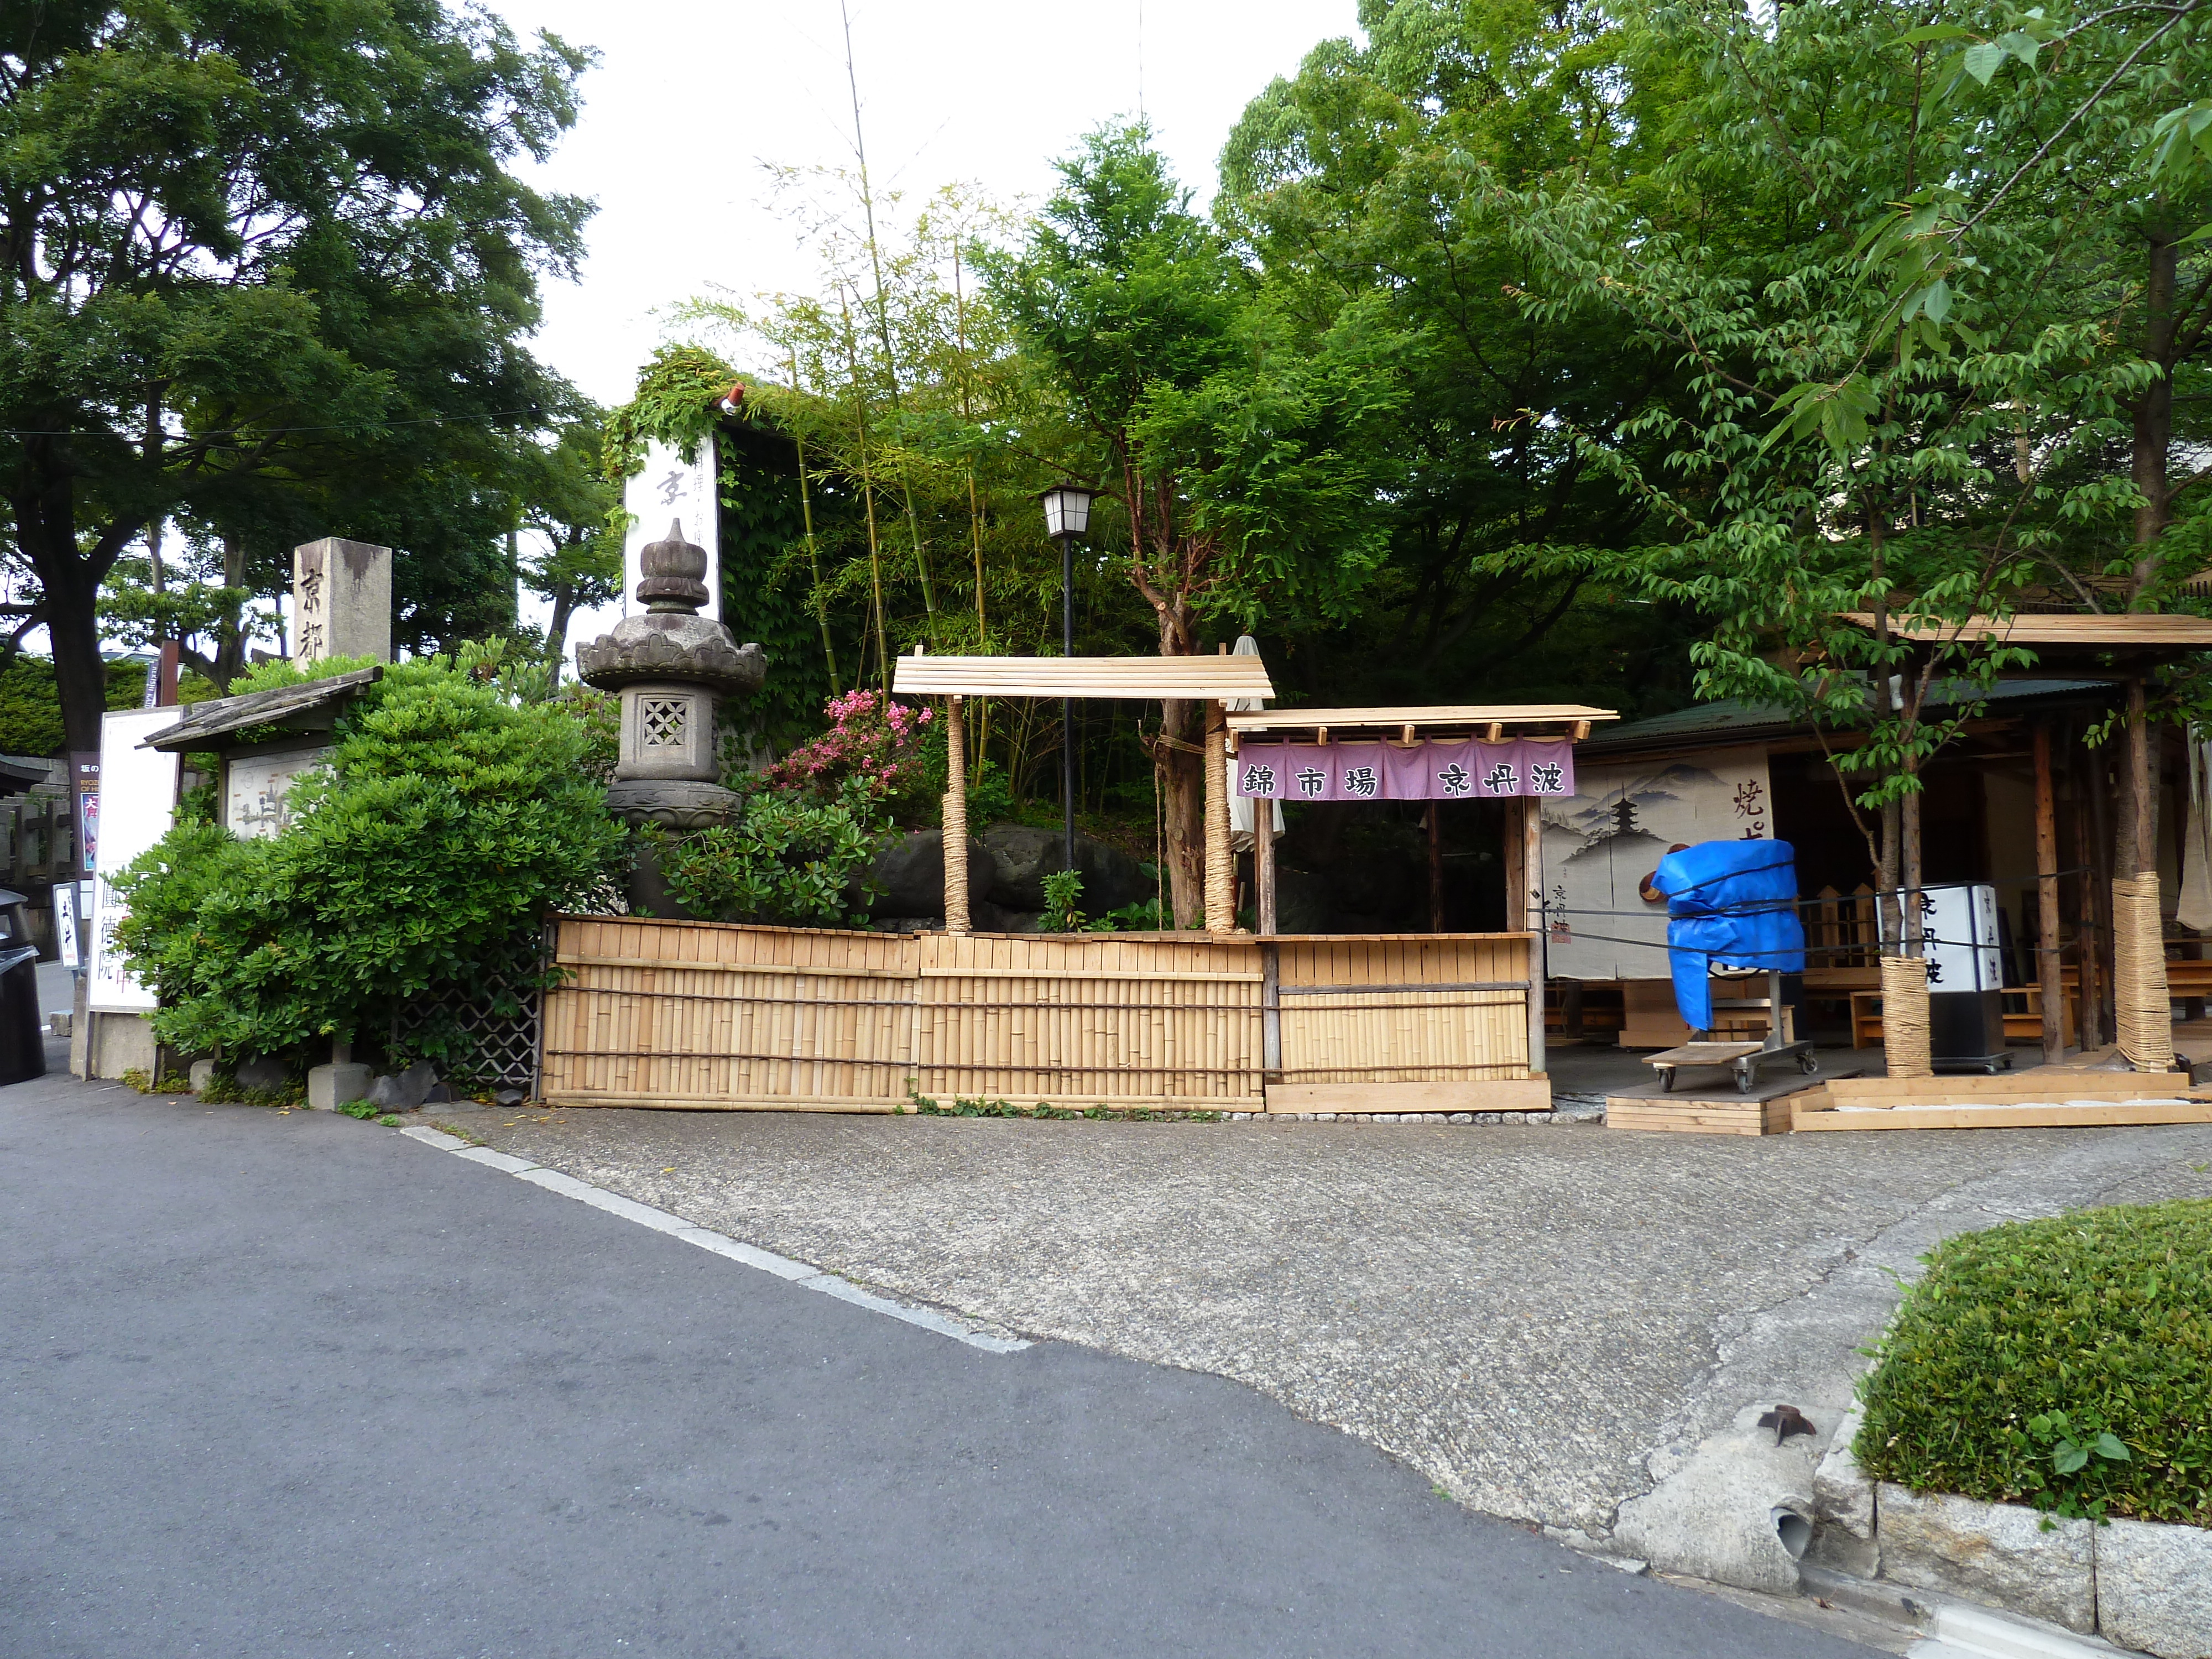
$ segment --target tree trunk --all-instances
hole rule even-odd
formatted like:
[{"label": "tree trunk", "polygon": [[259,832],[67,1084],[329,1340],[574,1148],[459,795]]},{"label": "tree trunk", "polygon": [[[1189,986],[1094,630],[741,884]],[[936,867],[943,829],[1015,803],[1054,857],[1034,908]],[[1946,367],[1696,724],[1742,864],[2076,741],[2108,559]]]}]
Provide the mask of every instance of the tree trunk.
[{"label": "tree trunk", "polygon": [[[1174,925],[1178,930],[1190,926],[1203,916],[1205,889],[1205,777],[1203,757],[1178,747],[1162,744],[1165,858]],[[1164,703],[1163,736],[1203,748],[1202,702],[1176,699]]]},{"label": "tree trunk", "polygon": [[568,634],[574,607],[575,595],[574,587],[565,582],[555,585],[552,595],[552,610],[547,634],[546,657],[551,667],[554,684],[558,685],[562,665],[566,653]]},{"label": "tree trunk", "polygon": [[142,531],[143,519],[111,525],[88,553],[79,547],[75,520],[73,479],[49,437],[26,440],[26,458],[10,494],[20,549],[42,586],[67,748],[71,750],[97,750],[106,704],[106,672],[100,652],[97,600],[100,585],[120,548]]},{"label": "tree trunk", "polygon": [[[2145,313],[2144,356],[2162,370],[2136,401],[2132,409],[2131,454],[2133,483],[2143,499],[2134,517],[2134,540],[2140,548],[2148,549],[2159,540],[2170,520],[2172,507],[2168,479],[2168,459],[2171,447],[2179,247],[2171,241],[2153,240],[2144,297]],[[2131,584],[2130,609],[2155,579],[2156,556],[2146,552],[2136,564]]]}]

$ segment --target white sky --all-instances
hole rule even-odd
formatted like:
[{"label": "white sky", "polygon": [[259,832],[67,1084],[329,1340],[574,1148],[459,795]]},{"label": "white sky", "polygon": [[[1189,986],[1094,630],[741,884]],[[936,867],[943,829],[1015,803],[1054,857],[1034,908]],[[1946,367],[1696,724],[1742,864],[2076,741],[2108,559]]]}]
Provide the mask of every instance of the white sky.
[{"label": "white sky", "polygon": [[[851,166],[852,114],[838,0],[494,0],[495,8],[526,39],[542,28],[601,51],[602,64],[584,79],[582,118],[534,182],[598,200],[581,284],[550,283],[538,352],[602,404],[626,401],[638,366],[662,337],[653,311],[720,284],[741,296],[809,284],[815,262],[770,207],[763,164]],[[1356,0],[1100,0],[1079,6],[1036,0],[852,0],[852,40],[872,177],[917,199],[947,181],[974,181],[1000,199],[1042,197],[1053,182],[1048,165],[1099,122],[1138,112],[1139,98],[1180,177],[1207,199],[1220,147],[1248,101],[1324,38],[1356,33]]]}]

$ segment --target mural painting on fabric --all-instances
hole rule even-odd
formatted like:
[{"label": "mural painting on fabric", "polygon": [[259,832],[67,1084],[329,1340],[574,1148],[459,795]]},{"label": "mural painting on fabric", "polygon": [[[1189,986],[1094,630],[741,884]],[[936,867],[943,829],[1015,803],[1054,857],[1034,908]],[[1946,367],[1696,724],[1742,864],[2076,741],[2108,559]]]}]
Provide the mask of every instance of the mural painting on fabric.
[{"label": "mural painting on fabric", "polygon": [[1547,799],[1542,809],[1547,909],[1551,912],[1548,972],[1556,976],[1589,980],[1668,978],[1666,898],[1647,886],[1661,860],[1675,848],[1711,840],[1772,838],[1766,750],[1754,746],[1699,753],[1693,760],[1675,758],[1583,766],[1569,796]]}]

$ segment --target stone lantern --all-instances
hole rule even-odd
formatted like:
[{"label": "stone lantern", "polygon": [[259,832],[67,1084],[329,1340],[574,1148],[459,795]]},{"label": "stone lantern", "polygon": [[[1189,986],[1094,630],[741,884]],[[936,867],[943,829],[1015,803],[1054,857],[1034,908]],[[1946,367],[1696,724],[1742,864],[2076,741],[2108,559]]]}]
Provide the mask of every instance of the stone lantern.
[{"label": "stone lantern", "polygon": [[[588,684],[620,694],[619,752],[615,781],[608,791],[609,809],[635,826],[653,822],[675,830],[702,829],[730,822],[740,806],[740,797],[717,783],[716,707],[724,696],[757,691],[765,680],[766,657],[757,643],[738,644],[725,624],[696,614],[707,599],[705,550],[684,538],[680,521],[672,522],[667,538],[645,546],[636,596],[647,608],[576,651],[579,674]],[[641,847],[629,895],[633,907],[660,916],[681,913],[665,892],[656,860]]]}]

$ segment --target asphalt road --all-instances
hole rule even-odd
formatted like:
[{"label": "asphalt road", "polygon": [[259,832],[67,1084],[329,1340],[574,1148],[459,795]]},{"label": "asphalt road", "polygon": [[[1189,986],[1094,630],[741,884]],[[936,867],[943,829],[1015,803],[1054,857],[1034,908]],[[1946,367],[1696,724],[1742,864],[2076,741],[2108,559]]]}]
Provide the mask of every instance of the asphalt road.
[{"label": "asphalt road", "polygon": [[796,1286],[379,1127],[339,1117],[158,1101],[62,1079],[0,1089],[0,1652],[11,1656],[424,1656],[1299,1655],[1834,1656],[1868,1650],[1700,1594],[1623,1573],[1439,1498],[1415,1472],[1237,1383],[1050,1342],[997,1356]]}]

